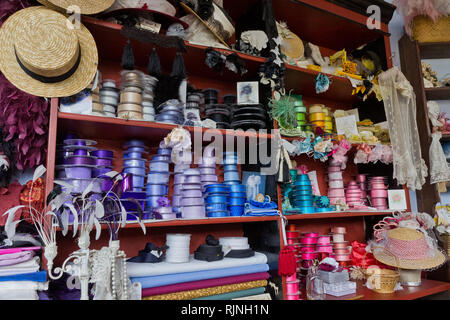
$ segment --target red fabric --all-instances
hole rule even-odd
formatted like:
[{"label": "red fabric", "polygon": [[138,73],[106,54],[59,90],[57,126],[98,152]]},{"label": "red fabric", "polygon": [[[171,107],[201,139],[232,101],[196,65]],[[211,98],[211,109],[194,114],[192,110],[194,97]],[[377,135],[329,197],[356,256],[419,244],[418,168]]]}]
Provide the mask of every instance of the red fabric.
[{"label": "red fabric", "polygon": [[[1,194],[0,197],[0,225],[3,226],[5,225],[7,218],[7,216],[2,215],[8,210],[16,206],[20,205],[19,199],[19,195],[23,187],[16,179],[15,181],[11,183],[8,187],[7,192],[6,194]],[[17,220],[21,217],[17,214],[17,218],[14,220]]]},{"label": "red fabric", "polygon": [[35,182],[29,180],[26,185],[20,194],[20,204],[26,206],[26,208],[22,209],[22,215],[25,220],[32,224],[33,222],[30,216],[29,210],[28,208],[30,205],[39,212],[43,211],[44,201],[44,196],[45,192],[44,183],[42,178],[38,178]]},{"label": "red fabric", "polygon": [[296,263],[294,251],[291,248],[287,247],[282,250],[279,255],[279,267],[278,274],[281,276],[289,276],[293,275],[296,271]]},{"label": "red fabric", "polygon": [[350,243],[352,247],[351,257],[352,265],[362,267],[363,269],[367,269],[368,267],[372,265],[376,265],[383,269],[393,269],[389,266],[387,266],[380,262],[376,260],[372,253],[367,253],[366,250],[367,244],[358,242],[359,241],[354,241]]},{"label": "red fabric", "polygon": [[269,274],[266,272],[261,272],[259,273],[249,274],[243,275],[203,280],[181,283],[158,287],[151,288],[147,288],[142,290],[142,296],[144,297],[170,293],[177,292],[193,290],[212,287],[225,285],[260,280],[264,280],[269,278]]}]

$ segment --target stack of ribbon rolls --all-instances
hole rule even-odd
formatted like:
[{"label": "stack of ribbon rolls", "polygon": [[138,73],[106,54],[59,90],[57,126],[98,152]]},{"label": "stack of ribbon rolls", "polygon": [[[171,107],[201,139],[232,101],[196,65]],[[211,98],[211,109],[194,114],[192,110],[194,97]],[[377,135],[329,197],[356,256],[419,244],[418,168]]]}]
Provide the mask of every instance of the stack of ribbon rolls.
[{"label": "stack of ribbon rolls", "polygon": [[[249,247],[244,245],[245,239],[226,239],[219,240],[223,250],[223,259],[220,251],[220,257],[208,259],[204,257],[200,260],[195,259],[193,253],[189,257],[189,261],[184,263],[169,263],[165,261],[158,263],[137,263],[127,262],[128,273],[132,282],[139,282],[142,287],[142,294],[143,300],[186,300],[190,299],[209,300],[227,300],[241,297],[245,297],[264,293],[267,283],[269,266],[267,256],[261,253],[252,251]],[[204,244],[195,251],[204,253]],[[229,254],[235,258],[227,257]],[[235,249],[236,244],[239,248]]]},{"label": "stack of ribbon rolls", "polygon": [[46,271],[39,271],[40,267],[40,258],[36,254],[42,247],[19,247],[15,248],[0,249],[0,300],[39,300],[38,291],[47,290],[48,288],[47,275]]}]

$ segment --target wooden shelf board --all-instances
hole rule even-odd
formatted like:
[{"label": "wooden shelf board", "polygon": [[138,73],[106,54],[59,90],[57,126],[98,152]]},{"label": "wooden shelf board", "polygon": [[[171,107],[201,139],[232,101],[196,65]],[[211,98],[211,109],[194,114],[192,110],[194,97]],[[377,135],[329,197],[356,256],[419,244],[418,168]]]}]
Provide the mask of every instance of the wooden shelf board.
[{"label": "wooden shelf board", "polygon": [[390,215],[395,211],[348,211],[346,212],[334,212],[324,213],[304,214],[286,215],[287,220],[306,220],[319,219],[338,218],[359,217],[368,216]]},{"label": "wooden shelf board", "polygon": [[[144,225],[148,228],[153,227],[181,227],[185,226],[208,225],[230,224],[237,223],[264,222],[269,221],[278,221],[278,216],[248,217],[243,216],[241,217],[233,217],[215,218],[193,219],[186,219],[164,220],[143,220]],[[128,220],[124,228],[127,229],[141,229],[140,225],[136,222]],[[108,228],[107,224],[101,222],[101,228],[104,229]],[[56,230],[60,231],[60,227]]]},{"label": "wooden shelf board", "polygon": [[444,131],[446,132],[442,132],[442,136],[441,141],[445,142],[450,141],[450,132],[448,131]]},{"label": "wooden shelf board", "polygon": [[450,87],[437,87],[435,88],[425,88],[425,92],[426,94],[427,100],[450,100]]},{"label": "wooden shelf board", "polygon": [[424,59],[443,59],[450,58],[450,42],[434,42],[430,43],[418,43],[420,51],[421,58]]},{"label": "wooden shelf board", "polygon": [[[348,295],[340,297],[335,297],[327,294],[325,300],[353,300],[359,296],[358,300],[411,300],[418,299],[423,297],[450,290],[450,283],[431,280],[426,279],[422,279],[421,286],[415,287],[411,287],[403,286],[403,290],[385,294],[378,293],[365,287],[361,281],[357,281],[356,294]],[[306,299],[305,290],[301,290],[301,299]]]},{"label": "wooden shelf board", "polygon": [[[140,138],[152,141],[160,141],[173,129],[180,126],[172,124],[157,122],[147,121],[127,120],[116,118],[88,115],[84,115],[72,113],[58,112],[59,125],[64,131],[79,132],[86,136],[94,138],[104,138],[106,133],[108,133],[108,139],[114,139]],[[255,131],[232,130],[218,129],[211,129],[200,127],[184,126],[185,129],[194,134],[198,134],[207,132],[213,134],[220,134],[225,137],[230,136],[236,137],[241,136],[252,138],[265,139],[270,139],[274,136],[265,130]]]}]

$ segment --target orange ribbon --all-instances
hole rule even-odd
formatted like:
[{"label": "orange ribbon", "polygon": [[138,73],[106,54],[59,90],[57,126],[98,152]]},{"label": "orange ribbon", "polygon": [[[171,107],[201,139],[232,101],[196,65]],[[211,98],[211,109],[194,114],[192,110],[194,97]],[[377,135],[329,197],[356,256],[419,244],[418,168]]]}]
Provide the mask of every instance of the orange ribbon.
[{"label": "orange ribbon", "polygon": [[[35,181],[28,181],[24,188],[22,190],[19,196],[19,200],[21,205],[25,205],[26,207],[31,206],[39,212],[43,209],[44,201],[44,196],[45,192],[44,183],[42,178],[39,178]],[[31,223],[32,223],[29,212],[29,208],[23,208],[22,213],[24,219]]]}]

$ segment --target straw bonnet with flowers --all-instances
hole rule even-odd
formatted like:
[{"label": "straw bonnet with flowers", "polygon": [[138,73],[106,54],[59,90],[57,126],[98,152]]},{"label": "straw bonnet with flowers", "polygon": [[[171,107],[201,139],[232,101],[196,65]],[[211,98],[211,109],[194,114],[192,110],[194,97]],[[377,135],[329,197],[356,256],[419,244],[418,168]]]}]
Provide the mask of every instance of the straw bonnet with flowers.
[{"label": "straw bonnet with flowers", "polygon": [[423,270],[436,268],[446,262],[446,257],[439,249],[437,245],[437,241],[430,236],[429,229],[434,223],[431,217],[425,213],[406,213],[396,218],[390,218],[386,225],[382,223],[381,228],[375,230],[375,235],[377,242],[373,247],[373,253],[375,258],[384,264],[404,269],[415,270],[419,269]]},{"label": "straw bonnet with flowers", "polygon": [[23,91],[36,96],[49,97],[61,97],[74,95],[87,87],[94,79],[98,66],[98,53],[95,40],[86,27],[80,23],[78,28],[74,25],[62,14],[42,6],[35,6],[18,11],[8,18],[0,29],[0,70],[11,83]]},{"label": "straw bonnet with flowers", "polygon": [[52,9],[57,11],[64,12],[71,9],[79,8],[79,13],[88,15],[95,14],[105,11],[109,8],[114,4],[115,0],[37,0],[42,4]]}]

